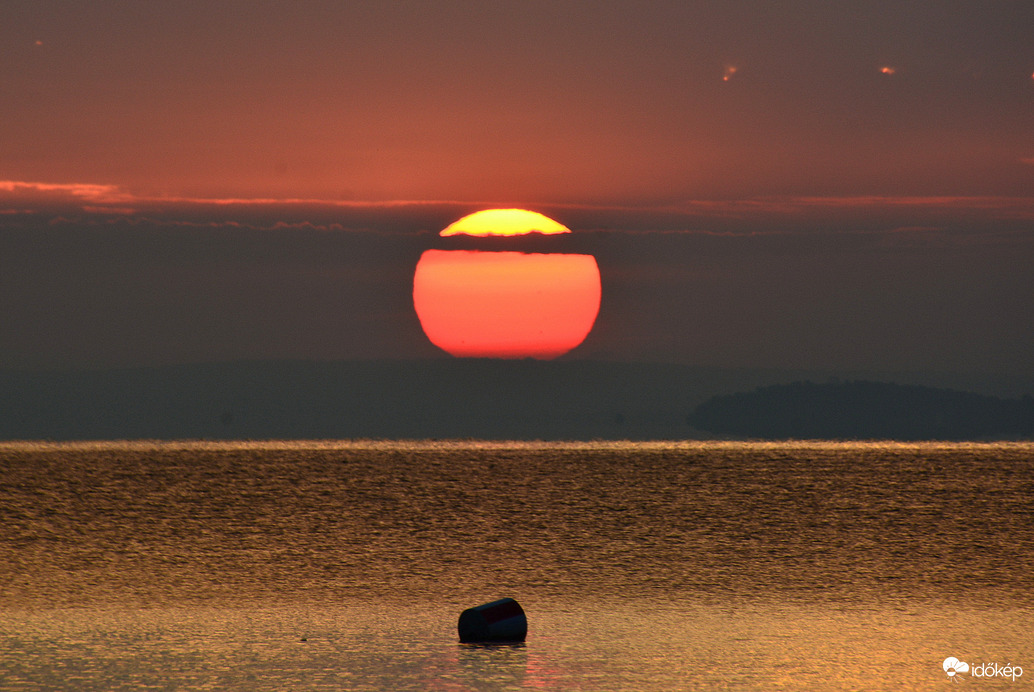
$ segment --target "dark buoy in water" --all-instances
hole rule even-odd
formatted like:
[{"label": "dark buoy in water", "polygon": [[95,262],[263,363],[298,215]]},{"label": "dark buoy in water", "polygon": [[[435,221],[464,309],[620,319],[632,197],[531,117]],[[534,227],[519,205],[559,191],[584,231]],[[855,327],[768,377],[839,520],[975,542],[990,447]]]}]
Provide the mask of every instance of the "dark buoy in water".
[{"label": "dark buoy in water", "polygon": [[460,641],[466,643],[483,642],[523,642],[527,634],[527,618],[522,608],[513,598],[504,598],[499,600],[464,610],[459,617],[458,630]]}]

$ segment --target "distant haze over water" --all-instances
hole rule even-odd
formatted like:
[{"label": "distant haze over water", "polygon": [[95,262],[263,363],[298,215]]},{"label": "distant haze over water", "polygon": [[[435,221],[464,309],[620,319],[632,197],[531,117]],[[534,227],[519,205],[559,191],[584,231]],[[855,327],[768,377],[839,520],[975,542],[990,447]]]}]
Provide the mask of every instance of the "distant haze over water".
[{"label": "distant haze over water", "polygon": [[[750,391],[761,386],[811,381],[823,384],[867,380],[959,390],[1011,399],[1034,392],[1034,380],[1006,376],[935,373],[868,373],[710,368],[671,364],[562,360],[447,359],[412,361],[267,361],[101,370],[0,372],[0,440],[155,439],[266,439],[443,438],[589,440],[708,438],[728,434],[745,437],[834,437],[918,439],[993,439],[1022,437],[1023,425],[913,425],[909,419],[937,419],[945,413],[971,420],[976,413],[994,420],[1001,403],[975,396],[976,408],[940,410],[954,398],[943,392],[927,392],[930,404],[918,411],[907,389],[882,386],[878,397],[851,397],[851,426],[814,425],[828,413],[804,415],[806,426],[758,427],[745,418],[728,427],[713,427],[692,414],[712,397]],[[894,425],[868,426],[859,402],[872,409],[869,417],[891,420]],[[775,402],[776,412],[785,413],[787,407]]]}]

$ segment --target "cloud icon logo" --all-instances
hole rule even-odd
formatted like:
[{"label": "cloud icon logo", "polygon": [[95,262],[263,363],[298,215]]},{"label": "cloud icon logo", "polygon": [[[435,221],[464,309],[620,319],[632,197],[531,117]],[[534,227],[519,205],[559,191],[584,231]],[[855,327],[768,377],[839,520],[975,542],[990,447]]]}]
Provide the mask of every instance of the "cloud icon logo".
[{"label": "cloud icon logo", "polygon": [[952,681],[957,681],[956,675],[959,673],[964,673],[969,672],[969,664],[954,657],[947,657],[942,664],[942,668]]}]

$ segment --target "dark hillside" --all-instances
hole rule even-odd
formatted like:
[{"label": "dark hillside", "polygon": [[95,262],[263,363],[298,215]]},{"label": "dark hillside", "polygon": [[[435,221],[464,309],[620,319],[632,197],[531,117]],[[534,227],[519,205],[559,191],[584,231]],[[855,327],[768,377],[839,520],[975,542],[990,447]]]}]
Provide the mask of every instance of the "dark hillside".
[{"label": "dark hillside", "polygon": [[906,440],[963,440],[1034,437],[1034,399],[1027,395],[1019,399],[1006,399],[946,389],[866,381],[820,384],[807,382],[761,387],[752,392],[716,396],[698,407],[688,420],[696,427],[718,435],[771,439],[883,439]]}]

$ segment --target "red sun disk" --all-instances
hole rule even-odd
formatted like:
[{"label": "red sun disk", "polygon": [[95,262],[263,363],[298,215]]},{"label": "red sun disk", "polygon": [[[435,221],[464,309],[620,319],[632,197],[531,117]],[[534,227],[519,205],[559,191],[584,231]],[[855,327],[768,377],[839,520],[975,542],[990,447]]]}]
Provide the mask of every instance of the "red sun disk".
[{"label": "red sun disk", "polygon": [[591,255],[429,250],[422,255],[415,272],[413,290],[414,306],[423,329],[430,341],[452,355],[462,357],[523,358],[551,359],[570,351],[581,343],[591,330],[599,310],[601,294],[600,274],[595,259]]}]

